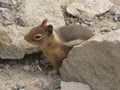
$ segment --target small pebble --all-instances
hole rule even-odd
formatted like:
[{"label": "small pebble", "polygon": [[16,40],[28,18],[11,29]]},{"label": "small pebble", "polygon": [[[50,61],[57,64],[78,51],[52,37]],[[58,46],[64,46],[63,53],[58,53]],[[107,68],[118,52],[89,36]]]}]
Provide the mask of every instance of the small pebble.
[{"label": "small pebble", "polygon": [[84,23],[87,25],[92,26],[94,23],[92,18],[84,18],[83,20],[83,24]]},{"label": "small pebble", "polygon": [[115,30],[116,30],[120,28],[120,27],[116,26],[114,26],[110,29]]},{"label": "small pebble", "polygon": [[2,24],[5,26],[12,25],[12,24],[9,20],[5,20],[5,22],[4,20]]},{"label": "small pebble", "polygon": [[120,23],[120,16],[116,16],[112,19],[116,22],[119,21]]},{"label": "small pebble", "polygon": [[55,89],[60,89],[61,80],[56,80],[56,81],[53,85]]},{"label": "small pebble", "polygon": [[22,19],[20,18],[16,18],[15,22],[16,22],[17,25],[21,26],[25,26],[25,25]]},{"label": "small pebble", "polygon": [[110,32],[110,30],[108,29],[104,29],[100,31],[102,34],[107,33],[105,32]]},{"label": "small pebble", "polygon": [[0,7],[5,8],[9,8],[9,4],[8,4],[1,2],[0,3]]},{"label": "small pebble", "polygon": [[61,88],[60,83],[62,81],[59,80],[57,80],[48,86],[43,89],[45,90],[59,90]]},{"label": "small pebble", "polygon": [[21,82],[19,83],[17,83],[13,88],[13,90],[25,90],[26,86],[25,83]]},{"label": "small pebble", "polygon": [[116,16],[112,19],[115,21],[118,21],[117,17]]},{"label": "small pebble", "polygon": [[7,63],[4,67],[6,70],[10,68],[10,65],[8,64]]},{"label": "small pebble", "polygon": [[39,64],[39,60],[35,60],[35,64],[38,65]]},{"label": "small pebble", "polygon": [[95,23],[93,22],[92,22],[84,21],[84,23],[90,26],[91,26]]},{"label": "small pebble", "polygon": [[26,71],[30,71],[30,66],[27,65],[23,67],[23,70]]},{"label": "small pebble", "polygon": [[116,15],[120,15],[120,11],[115,11],[114,14]]},{"label": "small pebble", "polygon": [[118,20],[120,23],[120,16],[118,16]]},{"label": "small pebble", "polygon": [[17,0],[12,0],[13,5],[14,4],[17,4]]},{"label": "small pebble", "polygon": [[92,22],[94,21],[90,18],[88,18],[84,21]]},{"label": "small pebble", "polygon": [[4,66],[4,64],[0,64],[0,68],[3,68]]}]

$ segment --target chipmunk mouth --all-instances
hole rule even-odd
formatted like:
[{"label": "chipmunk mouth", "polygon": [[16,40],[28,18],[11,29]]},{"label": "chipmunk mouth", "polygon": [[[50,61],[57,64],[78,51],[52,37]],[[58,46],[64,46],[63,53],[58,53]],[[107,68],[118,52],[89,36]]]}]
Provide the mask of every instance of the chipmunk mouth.
[{"label": "chipmunk mouth", "polygon": [[24,38],[26,41],[30,41],[29,40],[27,36],[26,34],[24,37]]},{"label": "chipmunk mouth", "polygon": [[30,38],[29,39],[27,35],[25,35],[24,38],[24,40],[31,44],[33,44],[33,43]]},{"label": "chipmunk mouth", "polygon": [[40,45],[36,42],[31,41],[30,37],[29,39],[27,35],[24,36],[24,37],[24,40],[30,44],[35,45],[37,44]]}]

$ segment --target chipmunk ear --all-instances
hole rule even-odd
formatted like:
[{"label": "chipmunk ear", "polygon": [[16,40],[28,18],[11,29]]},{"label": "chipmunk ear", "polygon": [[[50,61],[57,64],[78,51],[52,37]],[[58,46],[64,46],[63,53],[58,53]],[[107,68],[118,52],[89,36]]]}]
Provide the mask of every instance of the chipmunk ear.
[{"label": "chipmunk ear", "polygon": [[49,19],[44,19],[41,24],[40,26],[45,26],[47,24],[48,20]]},{"label": "chipmunk ear", "polygon": [[52,33],[53,31],[53,26],[52,25],[48,25],[46,29],[46,31],[49,37]]}]

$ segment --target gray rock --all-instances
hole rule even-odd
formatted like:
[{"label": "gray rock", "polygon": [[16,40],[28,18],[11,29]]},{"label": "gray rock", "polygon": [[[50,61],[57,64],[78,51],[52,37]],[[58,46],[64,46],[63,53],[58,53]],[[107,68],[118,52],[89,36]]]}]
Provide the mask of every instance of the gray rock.
[{"label": "gray rock", "polygon": [[12,25],[12,22],[8,20],[4,20],[2,24],[5,26]]},{"label": "gray rock", "polygon": [[87,18],[86,21],[90,22],[94,21],[90,18]]},{"label": "gray rock", "polygon": [[23,20],[24,19],[18,18],[17,17],[15,21],[17,25],[21,26],[25,26],[25,24]]},{"label": "gray rock", "polygon": [[[14,11],[9,10],[5,8],[0,10],[2,10],[2,11],[1,15],[3,20],[5,20],[7,22],[5,23],[13,22],[14,17],[14,13],[13,15]],[[4,22],[5,21],[3,21],[3,22]]]},{"label": "gray rock", "polygon": [[94,20],[91,18],[84,18],[82,19],[83,23],[84,23],[89,26],[92,26],[94,24]]},{"label": "gray rock", "polygon": [[[0,7],[10,9],[11,10],[16,9],[16,7],[15,3],[11,4],[3,3],[5,2],[0,2]],[[12,0],[12,1],[13,1],[14,0]]]},{"label": "gray rock", "polygon": [[117,22],[118,20],[117,16],[116,16],[112,19]]},{"label": "gray rock", "polygon": [[18,83],[12,88],[15,90],[25,90],[26,86],[26,84],[22,82]]},{"label": "gray rock", "polygon": [[57,80],[48,86],[43,89],[45,90],[60,90],[60,84],[61,80]]},{"label": "gray rock", "polygon": [[82,13],[84,17],[86,14],[87,16],[94,17],[94,15],[98,15],[103,13],[109,10],[113,5],[113,3],[112,3],[108,0],[60,0],[61,5],[65,8],[66,8],[66,11],[74,16],[81,17]]},{"label": "gray rock", "polygon": [[36,1],[30,0],[24,0],[22,4],[21,10],[20,14],[22,18],[23,18],[25,22],[28,26],[39,25],[42,20],[48,18],[49,22],[52,24],[53,24],[54,27],[62,26],[66,23],[64,23],[64,19],[62,13],[59,2],[57,1],[59,0],[34,0]]},{"label": "gray rock", "polygon": [[25,65],[24,67],[23,65],[23,70],[26,71],[30,71],[30,66],[29,65]]},{"label": "gray rock", "polygon": [[118,26],[114,26],[110,29],[115,30],[116,30],[120,29],[120,27]]},{"label": "gray rock", "polygon": [[117,18],[120,23],[120,16],[117,17]]},{"label": "gray rock", "polygon": [[120,31],[118,30],[116,31],[112,31],[106,34],[102,35],[97,35],[91,39],[82,44],[77,46],[73,48],[69,54],[67,59],[64,60],[62,65],[60,69],[60,73],[63,80],[68,81],[77,81],[90,85],[92,88],[92,90],[119,90],[120,86],[120,49]]},{"label": "gray rock", "polygon": [[120,11],[115,11],[114,15],[115,14],[116,15],[120,15]]},{"label": "gray rock", "polygon": [[89,86],[85,84],[77,82],[67,82],[61,81],[61,90],[91,90]]},{"label": "gray rock", "polygon": [[9,8],[10,6],[10,5],[3,2],[0,2],[0,7],[5,8]]},{"label": "gray rock", "polygon": [[119,21],[120,23],[120,16],[116,16],[112,19],[116,22]]},{"label": "gray rock", "polygon": [[93,21],[89,21],[91,22],[85,20],[85,21],[82,22],[86,24],[90,26],[91,26],[95,23]]}]

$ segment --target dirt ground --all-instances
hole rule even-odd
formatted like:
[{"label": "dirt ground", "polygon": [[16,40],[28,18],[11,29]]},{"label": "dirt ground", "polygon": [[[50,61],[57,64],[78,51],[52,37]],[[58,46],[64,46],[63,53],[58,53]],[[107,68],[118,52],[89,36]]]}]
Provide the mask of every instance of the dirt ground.
[{"label": "dirt ground", "polygon": [[0,60],[0,90],[59,90],[60,86],[60,79],[59,75],[49,76],[51,75],[46,75],[45,71],[42,70],[43,67],[44,69],[44,64],[41,65],[41,67],[39,67],[40,64],[38,63],[41,63],[40,53],[37,54],[27,55],[26,55],[24,59],[20,60]]},{"label": "dirt ground", "polygon": [[[40,56],[40,53],[37,54],[27,55],[21,60],[0,60],[0,90],[60,90],[60,77],[59,75],[49,76],[51,75],[46,75],[44,70],[43,72],[43,70],[45,67],[46,63],[44,63],[44,62]],[[100,15],[95,18],[77,18],[68,14],[65,12],[64,11],[64,15],[66,23],[67,24],[79,24],[79,23],[83,25],[89,27],[87,28],[92,28],[95,33],[99,33],[104,34],[113,30],[117,30],[120,29],[120,6],[118,6],[118,7],[109,11],[105,12],[105,13]],[[118,5],[120,5],[120,0],[110,0],[113,2]],[[119,15],[114,14],[117,12],[119,12]]]}]

